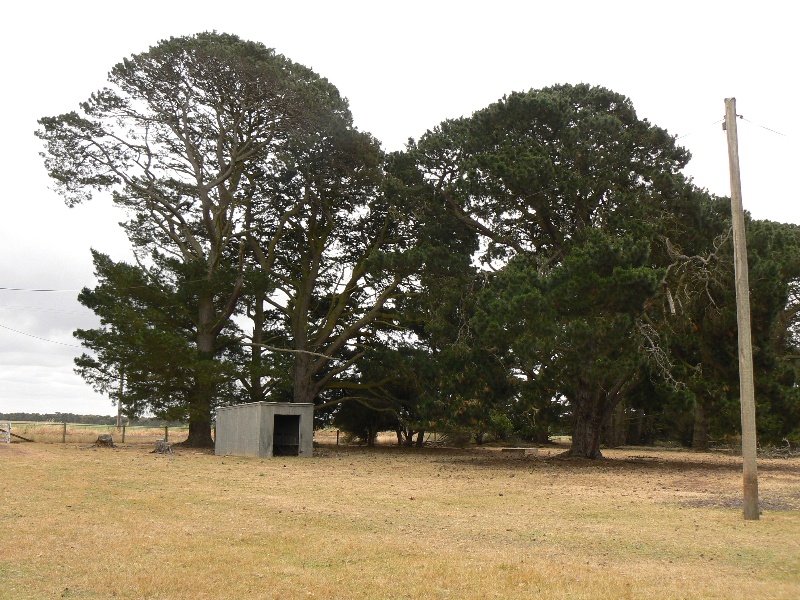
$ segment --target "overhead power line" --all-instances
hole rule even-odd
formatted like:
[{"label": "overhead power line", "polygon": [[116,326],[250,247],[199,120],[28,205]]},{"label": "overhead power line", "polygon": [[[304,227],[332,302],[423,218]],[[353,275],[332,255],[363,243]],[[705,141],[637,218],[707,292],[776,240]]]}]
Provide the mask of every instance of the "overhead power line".
[{"label": "overhead power line", "polygon": [[4,287],[0,287],[0,290],[10,291],[33,292],[68,292],[72,293],[79,292],[82,290],[72,289],[30,289],[26,288]]},{"label": "overhead power line", "polygon": [[53,308],[32,306],[0,304],[0,311],[15,311],[13,312],[22,311],[42,312],[46,313],[61,314],[82,316],[86,316],[86,311],[64,310]]},{"label": "overhead power line", "polygon": [[51,343],[70,347],[83,349],[84,347],[48,339],[44,338],[28,333],[11,328],[4,325],[0,324],[0,328],[2,328],[19,334],[39,340]]},{"label": "overhead power line", "polygon": [[767,127],[754,122],[740,115],[737,115],[739,118],[752,124],[756,125],[756,126],[781,136],[785,137],[789,137],[788,135]]},{"label": "overhead power line", "polygon": [[[708,125],[698,127],[687,133],[680,135],[675,138],[676,141],[693,135],[699,131],[707,129],[712,126],[716,126],[724,123],[726,119],[722,118],[723,119],[718,119]],[[746,118],[741,115],[737,114],[736,117],[741,120],[745,121],[775,134],[785,137],[790,137],[789,135],[765,126]]]},{"label": "overhead power line", "polygon": [[[176,286],[184,284],[203,283],[208,280],[205,278],[196,278],[183,280],[179,282],[157,282],[148,284],[129,286],[114,286],[110,289],[121,291],[126,290],[144,289],[156,287],[171,286]],[[55,293],[61,292],[72,293],[77,293],[81,292],[86,288],[80,289],[28,288],[8,287],[0,286],[0,291],[34,292]],[[104,284],[96,284],[96,287],[100,287]]]},{"label": "overhead power line", "polygon": [[707,129],[713,126],[716,126],[724,122],[724,119],[716,119],[713,123],[697,128],[690,132],[676,137],[675,139],[676,141],[685,138],[694,134],[700,129]]}]

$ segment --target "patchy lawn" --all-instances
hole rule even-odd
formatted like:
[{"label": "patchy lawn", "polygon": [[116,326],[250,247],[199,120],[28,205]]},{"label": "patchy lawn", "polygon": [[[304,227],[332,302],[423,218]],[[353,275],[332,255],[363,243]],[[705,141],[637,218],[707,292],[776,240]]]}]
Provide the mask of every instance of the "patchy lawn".
[{"label": "patchy lawn", "polygon": [[319,447],[312,458],[248,459],[177,449],[175,455],[158,455],[139,445],[105,449],[75,444],[0,444],[0,476],[3,482],[0,509],[0,598],[340,598],[344,599],[497,598],[800,598],[800,458],[759,461],[762,519],[744,522],[741,511],[741,459],[732,456],[637,448],[604,451],[607,458],[597,462],[554,459],[556,450],[542,449],[536,457],[510,456],[495,449],[426,449]]}]

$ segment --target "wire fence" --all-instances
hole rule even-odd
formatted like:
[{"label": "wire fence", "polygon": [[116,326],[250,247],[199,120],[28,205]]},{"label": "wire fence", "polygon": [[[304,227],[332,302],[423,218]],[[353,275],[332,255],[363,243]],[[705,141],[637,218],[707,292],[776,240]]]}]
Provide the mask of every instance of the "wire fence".
[{"label": "wire fence", "polygon": [[[119,427],[112,425],[80,424],[65,422],[0,421],[0,443],[22,443],[27,442],[50,443],[64,443],[93,444],[102,435],[111,435],[115,444],[138,445],[151,445],[160,440],[165,440],[173,444],[185,441],[188,436],[188,425],[164,426],[148,426],[126,425]],[[346,436],[337,429],[321,429],[314,432],[314,441],[328,445],[338,445],[345,442]],[[392,440],[386,432],[381,441],[388,445]],[[216,440],[216,430],[212,427],[212,438]]]},{"label": "wire fence", "polygon": [[[64,443],[93,444],[102,435],[111,435],[114,443],[130,445],[151,445],[160,440],[165,440],[173,444],[185,441],[188,436],[188,425],[166,426],[148,426],[126,425],[119,427],[112,425],[82,424],[65,422],[3,421],[0,424],[0,443],[22,443],[27,442],[50,443]],[[338,445],[345,442],[345,435],[336,429],[321,429],[314,432],[314,441],[328,445]],[[388,432],[381,441],[387,444],[391,442]],[[216,431],[212,428],[212,438],[216,439]]]},{"label": "wire fence", "polygon": [[[0,443],[22,443],[26,442],[91,444],[97,442],[100,435],[111,435],[114,444],[139,445],[153,445],[160,440],[165,440],[172,444],[183,442],[188,438],[188,425],[163,426],[125,425],[118,427],[114,425],[81,424],[66,422],[0,421]],[[314,442],[326,445],[349,445],[353,442],[352,437],[337,429],[326,428],[314,430]],[[399,443],[395,431],[385,431],[378,434],[375,443],[380,446],[393,446]],[[449,438],[430,431],[425,437],[426,444],[437,444]],[[216,440],[216,430],[212,427],[212,438]]]},{"label": "wire fence", "polygon": [[152,445],[159,440],[166,440],[171,443],[180,443],[188,438],[188,425],[158,427],[127,425],[120,426],[49,422],[12,421],[0,423],[0,442],[78,443],[95,443],[101,435],[111,435],[115,443]]}]

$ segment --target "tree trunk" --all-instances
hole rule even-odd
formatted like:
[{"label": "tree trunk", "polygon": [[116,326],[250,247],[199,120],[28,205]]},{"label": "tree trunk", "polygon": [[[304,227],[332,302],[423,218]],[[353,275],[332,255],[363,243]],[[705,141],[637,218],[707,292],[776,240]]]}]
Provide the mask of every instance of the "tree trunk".
[{"label": "tree trunk", "polygon": [[212,407],[211,403],[216,391],[213,381],[210,381],[202,363],[196,376],[195,388],[192,394],[192,399],[188,408],[189,424],[189,435],[183,445],[191,447],[205,448],[214,447],[214,443],[211,433],[212,421],[211,417]]},{"label": "tree trunk", "polygon": [[602,458],[600,449],[605,395],[601,393],[591,394],[584,392],[576,395],[573,404],[574,421],[571,447],[567,454],[569,456],[593,459]]},{"label": "tree trunk", "polygon": [[708,450],[709,444],[707,416],[702,404],[702,401],[698,398],[696,401],[694,411],[694,422],[692,442],[692,448],[695,450]]},{"label": "tree trunk", "polygon": [[[260,346],[254,345],[251,350],[250,377],[250,398],[251,402],[257,402],[265,400],[265,387],[263,383],[262,371],[263,367],[263,353],[264,349]],[[254,344],[263,344],[265,319],[264,302],[265,293],[259,290],[255,296],[255,300],[254,309],[252,317],[253,323],[253,331],[252,340]]]},{"label": "tree trunk", "polygon": [[624,445],[627,440],[626,406],[624,402],[620,402],[612,412],[607,424],[603,428],[603,432],[602,439],[604,444],[609,447],[618,447]]},{"label": "tree trunk", "polygon": [[216,397],[216,387],[213,377],[213,358],[216,335],[212,331],[214,315],[213,297],[209,294],[201,294],[199,298],[197,345],[198,353],[202,359],[198,365],[195,377],[194,389],[187,408],[189,417],[189,435],[183,445],[191,447],[213,447],[214,443],[211,433],[211,418],[212,404]]},{"label": "tree trunk", "polygon": [[292,377],[294,390],[293,397],[293,402],[298,403],[313,403],[315,394],[314,388],[313,363],[313,358],[310,354],[299,353],[295,354]]},{"label": "tree trunk", "polygon": [[643,410],[635,410],[633,416],[633,422],[631,427],[632,433],[629,432],[629,442],[638,445],[643,445],[643,441],[644,419],[645,415]]},{"label": "tree trunk", "polygon": [[417,444],[415,444],[417,448],[422,448],[424,445],[425,432],[424,430],[420,430],[417,434],[416,443]]},{"label": "tree trunk", "polygon": [[627,393],[639,380],[638,375],[629,373],[621,373],[614,384],[606,390],[599,386],[585,381],[576,381],[576,392],[573,401],[574,424],[572,446],[567,455],[593,459],[602,457],[600,450],[602,428],[609,422],[616,407],[624,401]]},{"label": "tree trunk", "polygon": [[210,448],[214,447],[214,441],[211,435],[211,421],[210,416],[205,419],[196,416],[189,419],[189,434],[187,440],[181,445],[197,448]]}]

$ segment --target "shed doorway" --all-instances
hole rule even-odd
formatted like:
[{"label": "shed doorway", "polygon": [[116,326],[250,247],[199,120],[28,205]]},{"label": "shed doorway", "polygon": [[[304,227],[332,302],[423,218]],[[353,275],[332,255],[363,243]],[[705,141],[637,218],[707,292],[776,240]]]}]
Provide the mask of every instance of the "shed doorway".
[{"label": "shed doorway", "polygon": [[299,456],[300,442],[300,415],[290,415],[274,414],[273,445],[272,456]]}]

